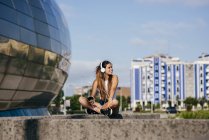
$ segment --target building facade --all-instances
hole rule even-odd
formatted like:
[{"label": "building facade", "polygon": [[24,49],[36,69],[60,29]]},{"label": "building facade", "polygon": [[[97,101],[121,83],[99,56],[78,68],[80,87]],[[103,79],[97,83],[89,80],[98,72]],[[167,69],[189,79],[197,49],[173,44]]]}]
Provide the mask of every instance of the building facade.
[{"label": "building facade", "polygon": [[196,98],[206,97],[204,98],[208,99],[209,91],[209,55],[207,54],[202,54],[197,61],[194,62],[194,73],[195,73],[194,77],[195,81],[194,83],[195,87],[194,96]]},{"label": "building facade", "polygon": [[68,26],[64,17],[61,11],[54,0],[0,0],[0,74],[0,116],[10,116],[33,115],[47,115],[47,107],[50,103],[57,95],[62,88],[68,76],[67,72],[70,64],[71,47]]},{"label": "building facade", "polygon": [[142,59],[133,60],[131,66],[131,104],[134,109],[138,101],[142,105],[147,105],[148,101],[154,104],[159,104],[163,107],[168,107],[169,103],[173,106],[177,105],[178,102],[182,102],[181,103],[182,108],[184,99],[190,96],[195,98],[206,97],[206,99],[209,92],[209,59],[205,56],[197,61],[193,63],[186,63],[181,61],[177,58],[161,54],[157,55],[154,55],[146,57]]}]

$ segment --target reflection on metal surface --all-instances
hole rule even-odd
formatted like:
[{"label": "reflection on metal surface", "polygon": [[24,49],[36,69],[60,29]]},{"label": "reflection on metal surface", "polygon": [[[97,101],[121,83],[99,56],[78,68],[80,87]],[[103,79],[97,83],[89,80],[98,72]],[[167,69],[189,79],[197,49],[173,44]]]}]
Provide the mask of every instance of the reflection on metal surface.
[{"label": "reflection on metal surface", "polygon": [[[4,110],[16,109],[14,112],[21,114],[25,114],[23,110],[18,110],[17,108],[44,108],[36,111],[43,111],[46,115],[46,108],[54,97],[57,95],[63,86],[69,74],[67,74],[70,64],[71,48],[68,27],[66,22],[60,10],[54,1],[55,0],[37,0],[5,1],[0,1],[0,12],[5,14],[0,14],[0,88],[0,116],[11,116],[13,113],[5,111],[1,112]],[[26,114],[31,114],[30,110],[25,110]]]},{"label": "reflection on metal surface", "polygon": [[2,104],[0,110],[3,110],[17,108],[33,107],[42,106],[47,106],[48,104],[58,93],[63,86],[64,82],[66,81],[68,68],[69,68],[69,61],[60,55],[43,49],[34,47],[12,39],[8,39],[0,36],[1,40],[0,47],[1,52],[0,53],[0,104]]}]

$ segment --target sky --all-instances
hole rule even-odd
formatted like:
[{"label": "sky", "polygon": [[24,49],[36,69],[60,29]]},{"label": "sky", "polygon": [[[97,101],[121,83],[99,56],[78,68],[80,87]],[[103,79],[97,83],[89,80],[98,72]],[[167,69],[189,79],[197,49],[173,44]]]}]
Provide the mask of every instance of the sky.
[{"label": "sky", "polygon": [[72,55],[70,60],[71,64],[69,71],[69,76],[65,85],[64,90],[66,95],[72,95],[75,88],[80,86],[91,85],[95,77],[95,68],[104,60],[112,61],[114,72],[119,78],[119,86],[123,86],[130,87],[130,69],[132,60],[145,57],[149,55],[161,53],[175,57],[179,57],[181,61],[191,62],[195,60],[203,53],[209,53],[209,0],[55,0],[62,11],[68,23],[70,34]]}]

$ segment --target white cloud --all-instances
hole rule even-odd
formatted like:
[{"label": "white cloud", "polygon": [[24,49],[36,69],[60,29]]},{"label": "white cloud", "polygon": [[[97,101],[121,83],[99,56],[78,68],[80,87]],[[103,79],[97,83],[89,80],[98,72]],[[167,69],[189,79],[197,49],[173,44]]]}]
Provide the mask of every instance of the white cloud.
[{"label": "white cloud", "polygon": [[134,0],[137,2],[141,4],[158,4],[171,5],[175,4],[176,5],[182,5],[196,7],[209,5],[209,0]]}]

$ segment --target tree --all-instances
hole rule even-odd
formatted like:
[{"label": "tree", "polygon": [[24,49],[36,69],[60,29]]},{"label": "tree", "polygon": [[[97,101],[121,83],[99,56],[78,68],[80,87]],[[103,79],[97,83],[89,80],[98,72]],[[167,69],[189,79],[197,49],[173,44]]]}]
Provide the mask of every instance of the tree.
[{"label": "tree", "polygon": [[187,97],[184,101],[185,105],[186,105],[187,111],[191,111],[193,105],[196,106],[197,106],[198,102],[199,101],[195,98],[191,97]]},{"label": "tree", "polygon": [[121,97],[122,99],[122,110],[125,110],[123,109],[128,107],[128,99],[123,96],[122,97],[120,96],[116,96],[116,98],[119,102],[119,107],[121,104]]},{"label": "tree", "polygon": [[71,110],[80,110],[80,106],[79,99],[80,95],[74,95],[68,98],[70,98],[70,106]]},{"label": "tree", "polygon": [[177,95],[176,98],[177,104],[178,106],[182,104],[181,103],[179,95]]},{"label": "tree", "polygon": [[64,102],[62,98],[64,96],[64,92],[62,89],[57,96],[52,102],[52,104],[55,104],[55,108],[54,106],[53,108],[49,106],[48,110],[49,108],[49,112],[53,113],[51,114],[56,114],[60,113],[60,105],[64,103],[62,102]]},{"label": "tree", "polygon": [[201,106],[202,111],[203,109],[203,107],[206,102],[207,104],[207,101],[205,97],[200,98],[198,100],[198,102]]}]

